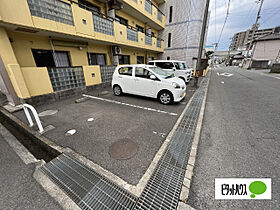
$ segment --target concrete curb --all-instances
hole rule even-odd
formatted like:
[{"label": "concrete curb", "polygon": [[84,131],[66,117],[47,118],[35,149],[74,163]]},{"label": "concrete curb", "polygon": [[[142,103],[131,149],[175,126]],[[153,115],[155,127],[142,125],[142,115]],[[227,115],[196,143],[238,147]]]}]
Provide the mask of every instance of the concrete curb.
[{"label": "concrete curb", "polygon": [[[187,205],[187,201],[189,194],[192,178],[194,174],[193,169],[194,171],[196,157],[197,155],[197,151],[200,138],[200,134],[201,132],[203,119],[206,105],[206,101],[207,97],[210,78],[209,78],[201,107],[197,124],[193,141],[189,158],[187,166],[187,169],[185,173],[185,177],[183,183],[182,190],[180,196],[180,201],[178,206],[178,210],[191,210],[195,209],[191,207],[192,206]],[[211,72],[210,75],[208,76],[211,76]]]},{"label": "concrete curb", "polygon": [[29,136],[31,140],[35,142],[47,151],[54,156],[57,156],[62,153],[62,150],[63,148],[57,145],[47,138],[43,136],[39,133],[33,130],[26,125],[18,119],[12,114],[7,111],[1,107],[0,108],[0,115],[6,119],[4,120],[6,120],[20,131]]}]

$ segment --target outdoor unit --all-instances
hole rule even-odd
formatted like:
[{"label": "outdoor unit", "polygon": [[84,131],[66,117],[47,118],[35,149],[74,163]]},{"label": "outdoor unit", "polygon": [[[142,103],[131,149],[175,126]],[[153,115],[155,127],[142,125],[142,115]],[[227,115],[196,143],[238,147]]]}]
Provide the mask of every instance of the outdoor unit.
[{"label": "outdoor unit", "polygon": [[118,55],[121,54],[121,48],[118,46],[112,46],[112,50],[114,55]]}]

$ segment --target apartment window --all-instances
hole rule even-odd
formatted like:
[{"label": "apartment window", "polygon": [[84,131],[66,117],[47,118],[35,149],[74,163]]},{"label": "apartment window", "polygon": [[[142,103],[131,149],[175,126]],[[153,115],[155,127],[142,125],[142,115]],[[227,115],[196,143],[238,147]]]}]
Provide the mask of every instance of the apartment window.
[{"label": "apartment window", "polygon": [[144,64],[144,56],[137,56],[137,64]]},{"label": "apartment window", "polygon": [[173,10],[173,6],[170,6],[169,17],[169,23],[173,22],[172,21],[172,16]]},{"label": "apartment window", "polygon": [[88,57],[89,65],[102,65],[100,66],[106,65],[106,54],[89,53],[88,53]]},{"label": "apartment window", "polygon": [[116,16],[116,20],[122,24],[127,26],[128,24],[128,20],[125,19],[119,16]]},{"label": "apartment window", "polygon": [[79,7],[94,13],[99,14],[100,10],[100,8],[84,0],[80,0],[78,1]]},{"label": "apartment window", "polygon": [[143,33],[144,33],[144,28],[138,25],[136,25],[137,31],[139,31]]},{"label": "apartment window", "polygon": [[119,63],[120,65],[125,64],[130,64],[130,56],[128,55],[119,55]]},{"label": "apartment window", "polygon": [[37,67],[68,67],[70,66],[70,62],[68,52],[62,51],[55,51],[55,53],[51,50],[44,50],[32,49],[32,53]]},{"label": "apartment window", "polygon": [[171,47],[171,33],[168,33],[168,47]]}]

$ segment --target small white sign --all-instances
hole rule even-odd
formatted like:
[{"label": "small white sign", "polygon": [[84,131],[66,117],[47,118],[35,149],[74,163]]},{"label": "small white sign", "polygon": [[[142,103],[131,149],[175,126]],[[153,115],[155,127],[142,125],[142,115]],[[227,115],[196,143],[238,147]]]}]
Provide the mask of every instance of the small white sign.
[{"label": "small white sign", "polygon": [[271,178],[216,178],[215,181],[215,199],[271,199]]}]

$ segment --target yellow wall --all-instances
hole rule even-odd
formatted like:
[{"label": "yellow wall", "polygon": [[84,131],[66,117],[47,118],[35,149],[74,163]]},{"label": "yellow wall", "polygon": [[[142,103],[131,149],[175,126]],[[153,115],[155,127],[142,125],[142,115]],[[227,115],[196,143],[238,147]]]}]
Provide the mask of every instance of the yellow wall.
[{"label": "yellow wall", "polygon": [[[13,39],[12,45],[15,54],[21,67],[36,67],[36,63],[35,63],[31,49],[37,49],[52,50],[50,42],[49,37],[43,36],[37,36],[19,32],[9,32],[9,37]],[[89,43],[89,47],[83,47],[81,50],[77,47],[70,47],[54,46],[55,50],[62,51],[68,51],[70,60],[72,66],[88,65],[87,52],[100,53],[105,53],[107,56],[107,64],[109,65],[111,64],[109,54],[110,46],[97,44],[93,43]]]},{"label": "yellow wall", "polygon": [[33,26],[33,22],[32,21],[30,11],[27,2],[27,0],[0,0],[0,20],[11,23],[16,24],[28,26]]},{"label": "yellow wall", "polygon": [[35,96],[53,93],[53,90],[51,82],[49,77],[48,72],[46,67],[23,67],[25,68],[21,68],[23,75],[25,81],[30,94],[30,96]]},{"label": "yellow wall", "polygon": [[6,69],[15,90],[19,98],[25,98],[30,97],[30,95],[25,83],[21,70],[13,50],[7,33],[5,29],[1,27],[0,28],[0,55],[3,60]]},{"label": "yellow wall", "polygon": [[[102,83],[100,70],[100,66],[83,66],[84,75],[86,84],[86,86],[88,86],[100,84]],[[93,78],[92,76],[93,72],[95,76]]]}]

